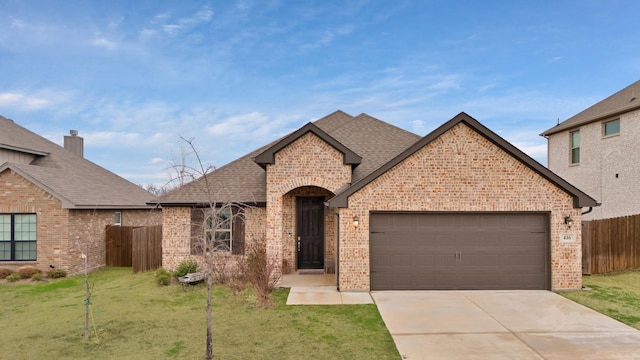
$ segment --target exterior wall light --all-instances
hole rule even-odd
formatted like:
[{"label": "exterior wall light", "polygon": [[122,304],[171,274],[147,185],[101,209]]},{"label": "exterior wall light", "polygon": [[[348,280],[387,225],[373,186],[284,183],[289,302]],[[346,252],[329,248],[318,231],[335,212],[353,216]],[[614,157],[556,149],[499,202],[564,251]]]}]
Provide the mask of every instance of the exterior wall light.
[{"label": "exterior wall light", "polygon": [[564,219],[564,222],[568,227],[570,230],[573,224],[573,220],[570,216],[566,216]]},{"label": "exterior wall light", "polygon": [[356,229],[358,228],[359,224],[359,218],[356,216],[354,216],[353,219],[353,224]]}]

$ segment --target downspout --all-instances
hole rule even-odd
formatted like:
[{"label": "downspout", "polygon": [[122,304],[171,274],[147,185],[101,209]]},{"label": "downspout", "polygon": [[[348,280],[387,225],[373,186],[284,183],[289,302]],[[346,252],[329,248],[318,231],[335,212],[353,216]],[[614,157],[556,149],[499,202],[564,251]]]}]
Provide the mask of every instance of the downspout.
[{"label": "downspout", "polygon": [[[328,210],[328,213],[335,215],[337,220],[336,227],[337,234],[336,235],[336,261],[335,265],[336,277],[336,283],[337,291],[340,291],[340,274],[339,269],[340,263],[339,259],[340,259],[339,255],[340,247],[340,217],[339,213],[334,211]],[[328,203],[324,202],[325,206],[329,209]]]},{"label": "downspout", "polygon": [[[593,207],[589,207],[589,209],[581,213],[581,215],[585,215],[591,213],[593,209]],[[599,203],[596,203],[595,207],[596,206],[600,206],[603,204]]]},{"label": "downspout", "polygon": [[593,209],[593,207],[589,207],[589,209],[581,213],[581,215],[585,215],[591,213]]}]

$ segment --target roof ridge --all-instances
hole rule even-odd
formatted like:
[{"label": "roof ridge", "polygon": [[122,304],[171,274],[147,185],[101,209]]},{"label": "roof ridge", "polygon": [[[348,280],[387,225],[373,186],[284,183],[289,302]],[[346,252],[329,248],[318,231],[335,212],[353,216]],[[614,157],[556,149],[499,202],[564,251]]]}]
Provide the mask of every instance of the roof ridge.
[{"label": "roof ridge", "polygon": [[[349,117],[348,121],[340,122],[340,124],[334,128],[322,130],[328,133],[330,133],[334,131],[351,122],[355,119],[355,117],[341,110],[336,110],[330,114],[323,117],[312,122],[312,123],[321,128],[322,128],[322,121],[336,117],[336,115],[341,115]],[[320,123],[320,125],[317,124]]]},{"label": "roof ridge", "polygon": [[387,127],[391,127],[395,129],[400,130],[405,133],[411,135],[413,135],[419,138],[423,137],[420,135],[407,130],[395,125],[379,119],[366,113],[361,113],[354,118],[354,120],[360,117],[366,117],[375,120],[379,122],[383,125]]}]

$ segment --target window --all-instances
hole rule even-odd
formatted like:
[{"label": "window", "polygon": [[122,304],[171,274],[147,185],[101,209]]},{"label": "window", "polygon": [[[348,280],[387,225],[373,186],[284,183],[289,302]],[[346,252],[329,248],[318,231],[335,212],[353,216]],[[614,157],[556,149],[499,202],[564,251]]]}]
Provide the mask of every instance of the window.
[{"label": "window", "polygon": [[576,164],[580,163],[580,133],[579,131],[575,131],[570,133],[571,149],[571,164]]},{"label": "window", "polygon": [[114,225],[117,226],[121,226],[122,222],[122,217],[121,212],[115,212],[114,215]]},{"label": "window", "polygon": [[36,260],[36,235],[37,223],[35,214],[0,214],[0,261],[23,261]]},{"label": "window", "polygon": [[604,136],[608,136],[612,135],[619,134],[620,130],[620,123],[619,119],[615,119],[617,120],[610,121],[603,124],[603,130]]},{"label": "window", "polygon": [[227,208],[222,209],[218,209],[214,215],[207,217],[205,228],[205,232],[207,244],[212,244],[213,250],[216,251],[232,251],[232,222],[233,218],[231,209]]}]

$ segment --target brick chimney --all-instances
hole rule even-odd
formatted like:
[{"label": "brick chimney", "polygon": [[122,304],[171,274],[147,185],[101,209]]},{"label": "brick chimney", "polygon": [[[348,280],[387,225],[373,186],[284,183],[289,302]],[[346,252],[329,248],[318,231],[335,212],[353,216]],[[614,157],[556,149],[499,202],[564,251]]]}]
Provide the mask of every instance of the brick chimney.
[{"label": "brick chimney", "polygon": [[77,136],[79,131],[75,130],[70,130],[70,136],[64,136],[64,148],[72,152],[81,157],[83,157],[83,150],[84,138]]}]

